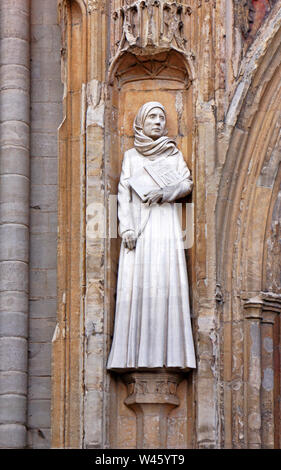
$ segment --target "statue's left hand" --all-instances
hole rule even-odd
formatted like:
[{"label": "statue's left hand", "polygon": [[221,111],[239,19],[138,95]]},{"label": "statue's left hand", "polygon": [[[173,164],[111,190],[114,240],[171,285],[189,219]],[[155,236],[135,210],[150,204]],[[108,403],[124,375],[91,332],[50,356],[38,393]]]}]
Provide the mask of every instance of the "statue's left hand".
[{"label": "statue's left hand", "polygon": [[143,202],[147,203],[150,207],[151,204],[161,202],[163,195],[163,190],[161,189],[151,190],[148,194],[145,195],[145,199]]},{"label": "statue's left hand", "polygon": [[124,246],[129,249],[127,250],[132,250],[135,248],[137,239],[133,230],[128,230],[123,234],[122,239],[123,237]]}]

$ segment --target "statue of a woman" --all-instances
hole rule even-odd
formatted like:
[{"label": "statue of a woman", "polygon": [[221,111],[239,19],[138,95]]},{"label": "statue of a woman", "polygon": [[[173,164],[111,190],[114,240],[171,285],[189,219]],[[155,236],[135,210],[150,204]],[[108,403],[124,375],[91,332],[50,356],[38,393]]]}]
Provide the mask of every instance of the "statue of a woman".
[{"label": "statue of a woman", "polygon": [[[148,102],[140,108],[134,122],[135,139],[133,148],[125,152],[118,190],[118,208],[119,230],[122,241],[119,263],[115,324],[113,341],[107,367],[112,370],[132,369],[137,370],[156,368],[173,368],[188,369],[196,367],[190,316],[188,282],[181,226],[175,201],[191,192],[192,184],[189,171],[181,153],[172,139],[166,137],[166,113],[164,108],[159,102]],[[133,188],[133,179],[142,182],[142,172],[151,167],[156,168],[156,172],[162,181],[170,181],[151,190],[142,198]]]}]

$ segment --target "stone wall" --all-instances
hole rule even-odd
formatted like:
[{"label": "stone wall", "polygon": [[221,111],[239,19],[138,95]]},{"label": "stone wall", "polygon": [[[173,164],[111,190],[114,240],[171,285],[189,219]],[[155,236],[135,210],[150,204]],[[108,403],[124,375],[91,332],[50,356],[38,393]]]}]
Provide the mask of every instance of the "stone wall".
[{"label": "stone wall", "polygon": [[57,220],[57,131],[62,119],[62,100],[63,90],[61,81],[60,66],[61,33],[57,21],[57,1],[32,0],[31,5],[31,182],[30,207],[30,285],[29,314],[28,399],[28,446],[34,448],[50,447],[51,382],[51,341],[55,330],[56,314]]}]

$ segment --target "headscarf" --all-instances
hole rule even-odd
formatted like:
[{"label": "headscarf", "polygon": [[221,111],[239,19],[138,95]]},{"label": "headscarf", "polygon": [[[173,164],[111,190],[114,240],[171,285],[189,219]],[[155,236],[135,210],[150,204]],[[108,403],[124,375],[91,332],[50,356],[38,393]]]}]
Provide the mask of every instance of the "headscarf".
[{"label": "headscarf", "polygon": [[153,139],[144,134],[143,129],[144,123],[147,116],[151,110],[155,108],[159,108],[163,111],[166,117],[166,112],[164,107],[161,103],[157,102],[147,102],[140,108],[135,118],[133,126],[134,131],[135,135],[134,146],[137,150],[141,154],[152,159],[159,157],[167,157],[177,154],[178,150],[176,146],[176,142],[170,138],[166,136],[162,136],[156,140]]}]

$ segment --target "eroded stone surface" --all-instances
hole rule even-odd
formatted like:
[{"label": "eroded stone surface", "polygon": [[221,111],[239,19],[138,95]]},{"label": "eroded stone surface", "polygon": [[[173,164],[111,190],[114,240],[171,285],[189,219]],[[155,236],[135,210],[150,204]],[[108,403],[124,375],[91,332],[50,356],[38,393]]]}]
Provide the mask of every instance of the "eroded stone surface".
[{"label": "eroded stone surface", "polygon": [[[3,110],[9,118],[21,119],[1,122],[1,215],[4,226],[4,255],[1,276],[0,310],[6,325],[1,340],[5,371],[1,377],[2,397],[16,392],[24,396],[29,382],[29,401],[19,400],[13,411],[29,409],[28,447],[50,447],[51,350],[50,343],[53,338],[52,407],[52,446],[136,448],[136,416],[125,404],[126,388],[119,379],[106,375],[105,368],[113,327],[119,240],[100,237],[100,226],[107,231],[107,200],[116,194],[123,152],[133,146],[132,121],[136,109],[150,99],[162,101],[171,117],[168,126],[193,173],[195,184],[193,193],[195,234],[194,244],[187,254],[198,370],[178,387],[180,403],[170,414],[167,446],[171,448],[198,447],[269,448],[280,447],[278,404],[280,399],[278,361],[280,330],[280,205],[278,165],[280,150],[280,82],[278,54],[281,15],[280,0],[250,0],[246,2],[183,0],[162,15],[159,2],[146,2],[141,12],[134,10],[141,2],[114,0],[106,9],[103,0],[72,1],[70,9],[66,0],[32,0],[30,17],[24,0],[2,0],[1,7],[12,18],[1,27],[1,57],[3,64]],[[5,423],[0,430],[3,446],[20,447],[26,439],[25,425]],[[29,381],[26,376],[26,321],[28,309],[30,319]],[[18,337],[11,340],[12,353],[7,354],[6,341],[12,330]],[[59,160],[59,192],[56,191],[56,156]],[[58,231],[58,266],[54,265],[57,227]],[[30,104],[32,104],[31,143],[28,122]],[[97,220],[93,208],[98,202],[102,209]],[[32,49],[31,75],[28,68],[30,40]],[[144,29],[138,31],[137,19],[142,16]],[[30,304],[28,308],[28,276],[30,280]],[[19,224],[12,236],[10,225]],[[32,262],[28,268],[28,243]],[[31,185],[28,181],[31,155]],[[57,3],[61,27],[57,23]],[[14,259],[7,264],[7,253]],[[170,48],[174,54],[166,61]],[[160,23],[150,21],[155,15]],[[59,125],[59,148],[56,140]],[[161,60],[167,63],[161,71]],[[31,84],[31,100],[27,99]]]}]

